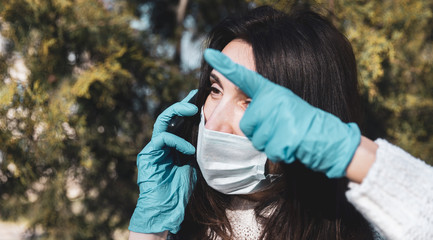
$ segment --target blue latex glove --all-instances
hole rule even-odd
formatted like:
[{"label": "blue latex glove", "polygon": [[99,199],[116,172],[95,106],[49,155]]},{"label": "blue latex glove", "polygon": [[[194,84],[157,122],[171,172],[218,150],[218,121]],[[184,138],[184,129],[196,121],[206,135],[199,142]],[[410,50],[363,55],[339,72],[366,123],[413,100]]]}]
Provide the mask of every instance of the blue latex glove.
[{"label": "blue latex glove", "polygon": [[269,159],[276,162],[281,161],[292,163],[296,158],[312,170],[322,172],[332,179],[345,176],[346,169],[350,162],[360,142],[361,135],[358,126],[354,123],[344,123],[334,115],[312,106],[289,90],[270,81],[259,74],[231,61],[228,57],[218,51],[211,49],[207,49],[204,54],[205,60],[214,68],[237,86],[252,99],[240,122],[240,128],[258,150],[265,152]]},{"label": "blue latex glove", "polygon": [[188,165],[178,166],[173,164],[173,151],[178,151],[185,154],[195,154],[195,147],[185,140],[173,134],[166,132],[167,126],[172,117],[176,115],[185,116],[192,116],[198,112],[198,108],[193,104],[186,102],[198,91],[193,89],[183,101],[171,106],[159,115],[155,123],[151,140],[139,154],[137,158],[138,176],[137,182],[139,186],[140,193],[135,210],[131,218],[129,228],[130,231],[141,233],[158,233],[168,230],[173,233],[177,232],[184,217],[184,211],[190,195],[192,191],[190,181],[190,170],[194,171],[195,177],[195,170]]}]

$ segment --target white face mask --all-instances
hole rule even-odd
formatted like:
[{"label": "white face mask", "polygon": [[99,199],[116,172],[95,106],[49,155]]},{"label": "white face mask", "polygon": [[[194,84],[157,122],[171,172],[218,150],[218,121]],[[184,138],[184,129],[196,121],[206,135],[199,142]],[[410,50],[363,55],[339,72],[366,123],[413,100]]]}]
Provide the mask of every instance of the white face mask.
[{"label": "white face mask", "polygon": [[269,185],[277,175],[268,174],[264,175],[266,162],[267,158],[266,154],[255,149],[251,142],[246,137],[210,130],[205,128],[204,114],[202,108],[201,120],[199,126],[197,148],[197,161],[204,178],[209,186],[218,191],[225,194],[248,194],[257,192],[268,187]]}]

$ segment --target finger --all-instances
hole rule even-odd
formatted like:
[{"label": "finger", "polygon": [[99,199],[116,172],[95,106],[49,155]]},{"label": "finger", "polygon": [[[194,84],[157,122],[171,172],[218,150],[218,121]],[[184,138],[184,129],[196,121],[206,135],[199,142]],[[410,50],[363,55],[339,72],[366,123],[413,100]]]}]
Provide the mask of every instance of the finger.
[{"label": "finger", "polygon": [[162,132],[162,133],[155,137],[152,141],[154,144],[154,148],[157,149],[161,149],[165,147],[166,146],[172,148],[174,148],[178,151],[184,154],[191,155],[195,153],[195,147],[190,143],[180,137],[170,133],[166,132]]},{"label": "finger", "polygon": [[204,53],[204,58],[212,67],[223,75],[241,89],[245,94],[254,99],[254,98],[259,92],[263,90],[265,86],[273,83],[268,80],[256,72],[250,70],[241,65],[235,63],[228,57],[219,51],[212,49],[206,49]]},{"label": "finger", "polygon": [[[198,111],[198,107],[193,104],[185,102],[179,102],[174,104],[162,112],[158,117],[154,125],[153,136],[162,132],[165,132],[167,128],[168,124],[173,117],[174,116],[191,116],[195,115]],[[187,96],[187,98],[189,97],[191,93]]]},{"label": "finger", "polygon": [[180,102],[187,102],[199,91],[196,89],[192,90],[189,92],[189,94]]}]

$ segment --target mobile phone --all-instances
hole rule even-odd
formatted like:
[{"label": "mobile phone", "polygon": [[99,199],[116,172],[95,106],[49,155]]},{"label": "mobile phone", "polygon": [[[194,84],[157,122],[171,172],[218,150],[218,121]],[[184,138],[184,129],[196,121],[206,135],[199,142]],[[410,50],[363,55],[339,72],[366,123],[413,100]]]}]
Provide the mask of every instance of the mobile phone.
[{"label": "mobile phone", "polygon": [[[192,143],[188,136],[191,134],[193,128],[192,126],[194,121],[197,121],[197,114],[191,116],[174,116],[169,122],[166,131],[174,134]],[[182,166],[186,164],[190,165],[194,163],[194,155],[186,155],[179,152],[175,151],[173,157],[173,162],[175,165]],[[197,105],[196,103],[197,93],[187,102],[192,104]]]},{"label": "mobile phone", "polygon": [[[170,121],[168,124],[167,129],[166,131],[174,134],[180,136],[182,130],[184,126],[185,121],[192,118],[194,116],[183,117],[185,116],[174,116]],[[196,103],[197,93],[187,102],[196,105]]]}]

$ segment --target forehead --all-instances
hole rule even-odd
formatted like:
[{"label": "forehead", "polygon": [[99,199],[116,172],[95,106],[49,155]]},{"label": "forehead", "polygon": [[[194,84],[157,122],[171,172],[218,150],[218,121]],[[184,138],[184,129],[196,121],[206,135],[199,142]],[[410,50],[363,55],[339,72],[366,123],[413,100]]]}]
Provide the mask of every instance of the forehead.
[{"label": "forehead", "polygon": [[225,46],[221,53],[223,53],[228,56],[231,60],[238,64],[242,65],[248,69],[255,71],[255,67],[253,51],[251,45],[243,40],[239,39],[234,39],[236,40],[233,40]]}]

